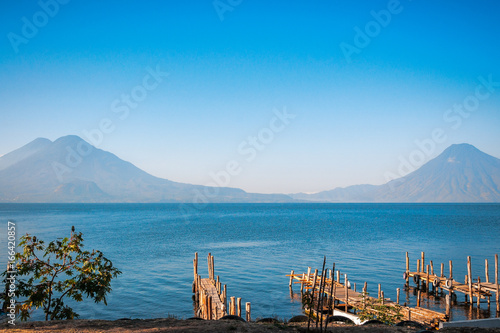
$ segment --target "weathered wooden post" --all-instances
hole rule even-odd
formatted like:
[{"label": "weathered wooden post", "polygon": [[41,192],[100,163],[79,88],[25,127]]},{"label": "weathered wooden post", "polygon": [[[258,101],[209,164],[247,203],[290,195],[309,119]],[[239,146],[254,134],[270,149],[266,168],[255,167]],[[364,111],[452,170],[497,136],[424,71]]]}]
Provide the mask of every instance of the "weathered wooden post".
[{"label": "weathered wooden post", "polygon": [[345,290],[345,312],[348,312],[348,303],[349,295],[348,297],[349,292],[348,285],[348,281],[347,274],[345,274],[345,286],[344,284]]},{"label": "weathered wooden post", "polygon": [[213,320],[212,302],[212,296],[208,296],[208,320]]},{"label": "weathered wooden post", "polygon": [[446,295],[446,315],[449,319],[450,315],[450,311],[451,307],[450,301],[451,303],[451,297],[450,295]]},{"label": "weathered wooden post", "polygon": [[406,285],[408,288],[409,284],[409,274],[410,268],[409,255],[407,251],[406,254],[406,271],[405,269],[406,275]]},{"label": "weathered wooden post", "polygon": [[381,284],[378,284],[378,298],[382,297],[381,296]]},{"label": "weathered wooden post", "polygon": [[441,270],[440,277],[443,278],[444,276],[444,263],[441,263]]},{"label": "weathered wooden post", "polygon": [[425,259],[425,253],[423,252],[421,252],[421,272],[424,272],[424,269],[425,265],[424,263]]},{"label": "weathered wooden post", "polygon": [[205,314],[204,319],[209,320],[209,309],[208,305],[209,301],[209,296],[206,294],[204,294],[204,312]]},{"label": "weathered wooden post", "polygon": [[291,270],[289,284],[290,289],[292,286],[294,275],[294,270]]},{"label": "weathered wooden post", "polygon": [[420,307],[421,296],[421,292],[422,291],[418,290],[417,299],[417,307]]},{"label": "weathered wooden post", "polygon": [[212,270],[211,275],[212,273],[211,278],[213,282],[215,280],[215,276],[214,261],[214,256],[211,256],[211,266]]},{"label": "weathered wooden post", "polygon": [[246,321],[249,322],[251,321],[251,304],[250,302],[246,302]]},{"label": "weathered wooden post", "polygon": [[490,283],[489,274],[489,266],[488,259],[485,259],[485,275],[486,283]]},{"label": "weathered wooden post", "polygon": [[495,254],[495,275],[496,293],[496,310],[497,316],[499,315],[500,311],[500,295],[498,275],[499,275],[498,260],[498,254]]},{"label": "weathered wooden post", "polygon": [[428,295],[430,287],[429,274],[429,265],[426,265],[426,292]]},{"label": "weathered wooden post", "polygon": [[385,302],[384,291],[381,291],[381,303],[383,306]]},{"label": "weathered wooden post", "polygon": [[197,253],[195,253],[195,259],[193,261],[194,277],[195,281],[196,279],[196,277],[198,274],[197,260],[196,256],[197,258]]},{"label": "weathered wooden post", "polygon": [[478,288],[477,301],[477,305],[478,309],[480,307],[481,291],[480,277],[478,275],[477,290]]},{"label": "weathered wooden post", "polygon": [[467,258],[467,263],[468,275],[467,273],[468,279],[468,284],[470,301],[471,305],[473,303],[473,299],[472,284],[472,279],[471,262],[471,258],[469,255]]},{"label": "weathered wooden post", "polygon": [[396,303],[399,304],[400,302],[400,288],[397,288],[397,299]]},{"label": "weathered wooden post", "polygon": [[237,299],[237,316],[241,317],[242,313],[241,308],[241,299],[239,296]]},{"label": "weathered wooden post", "polygon": [[225,284],[223,287],[222,298],[222,302],[224,305],[226,313],[228,313],[227,308],[228,310],[227,303],[227,287]]},{"label": "weathered wooden post", "polygon": [[230,312],[231,310],[230,314],[232,315],[236,315],[236,301],[234,296],[233,296],[231,297],[230,298]]}]

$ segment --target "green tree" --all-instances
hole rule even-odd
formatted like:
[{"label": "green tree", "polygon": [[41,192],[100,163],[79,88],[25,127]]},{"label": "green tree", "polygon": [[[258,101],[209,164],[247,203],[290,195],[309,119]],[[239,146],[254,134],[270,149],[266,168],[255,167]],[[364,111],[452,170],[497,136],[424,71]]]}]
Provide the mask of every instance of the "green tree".
[{"label": "green tree", "polygon": [[[72,226],[70,238],[57,239],[46,245],[44,241],[28,234],[21,237],[19,245],[22,249],[21,253],[16,253],[17,287],[16,296],[21,299],[18,308],[21,320],[27,320],[34,309],[43,308],[46,320],[74,319],[80,316],[64,303],[64,299],[69,298],[79,302],[85,297],[92,299],[97,303],[102,302],[107,305],[106,296],[111,290],[110,284],[112,279],[122,273],[98,250],[84,251],[82,233],[76,233]],[[2,295],[6,303],[10,302],[7,295]],[[7,270],[1,275],[7,277]],[[7,283],[6,278],[3,283]]]}]

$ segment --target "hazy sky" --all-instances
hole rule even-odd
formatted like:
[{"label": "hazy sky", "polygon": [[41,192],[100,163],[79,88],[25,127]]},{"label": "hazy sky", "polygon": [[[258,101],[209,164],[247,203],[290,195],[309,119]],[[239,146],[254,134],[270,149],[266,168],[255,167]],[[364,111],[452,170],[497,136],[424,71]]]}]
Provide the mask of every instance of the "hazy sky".
[{"label": "hazy sky", "polygon": [[0,12],[0,155],[7,153],[38,137],[53,139],[73,133],[157,176],[176,181],[203,185],[211,182],[211,174],[224,170],[228,161],[235,160],[241,165],[240,173],[232,177],[229,185],[253,192],[272,193],[313,192],[362,183],[380,184],[408,169],[417,167],[454,143],[467,142],[496,157],[500,157],[500,1],[352,1],[259,1],[255,0],[157,1],[33,1],[3,0]]}]

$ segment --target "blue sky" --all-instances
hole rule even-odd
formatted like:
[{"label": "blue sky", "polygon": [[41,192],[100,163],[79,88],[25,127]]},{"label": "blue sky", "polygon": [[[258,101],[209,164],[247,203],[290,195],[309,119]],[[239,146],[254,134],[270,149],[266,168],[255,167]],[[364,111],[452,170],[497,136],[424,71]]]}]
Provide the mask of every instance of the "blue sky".
[{"label": "blue sky", "polygon": [[[155,175],[175,181],[205,185],[212,181],[210,174],[224,170],[229,161],[236,160],[241,166],[240,173],[231,177],[229,186],[242,188],[251,192],[274,193],[314,192],[363,183],[380,184],[398,174],[404,160],[415,169],[454,143],[467,142],[496,157],[500,157],[500,79],[500,26],[498,22],[500,3],[492,1],[278,1],[272,2],[239,0],[201,1],[18,1],[2,1],[0,44],[0,155],[7,153],[38,137],[54,139],[71,133],[83,137],[104,121],[108,125],[97,145]],[[292,115],[277,132],[270,129],[270,124],[283,110]],[[465,106],[472,111],[453,112],[454,105]],[[124,102],[123,95],[132,96],[133,107]],[[162,73],[157,81],[150,75],[151,70]],[[434,140],[432,132],[441,130],[440,140]],[[349,50],[357,49],[346,57],[346,44]]]}]

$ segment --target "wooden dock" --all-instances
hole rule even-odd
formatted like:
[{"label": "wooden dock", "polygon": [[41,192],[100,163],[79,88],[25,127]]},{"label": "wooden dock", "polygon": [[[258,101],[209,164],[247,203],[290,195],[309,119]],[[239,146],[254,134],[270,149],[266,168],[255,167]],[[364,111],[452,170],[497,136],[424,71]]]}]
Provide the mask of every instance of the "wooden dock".
[{"label": "wooden dock", "polygon": [[465,295],[465,303],[473,305],[475,296],[477,307],[480,307],[481,299],[486,299],[489,308],[492,297],[495,293],[496,309],[497,318],[500,314],[500,308],[499,295],[500,295],[498,254],[495,255],[495,266],[494,270],[495,278],[494,282],[490,280],[488,259],[485,260],[485,277],[482,282],[480,275],[474,281],[472,273],[472,263],[470,255],[467,259],[467,274],[464,279],[464,283],[460,282],[453,277],[453,264],[451,260],[449,262],[449,272],[448,276],[444,276],[444,263],[440,263],[440,274],[434,271],[434,266],[432,260],[425,266],[425,253],[421,251],[421,258],[417,260],[417,266],[415,271],[410,271],[410,260],[407,251],[406,256],[406,269],[403,276],[406,281],[406,286],[409,287],[411,277],[417,289],[425,291],[425,294],[420,293],[416,303],[420,303],[420,295],[428,295],[430,291],[436,295],[444,290],[448,291],[446,312],[449,314],[450,309],[448,304],[451,297],[455,296],[454,293],[461,293]]},{"label": "wooden dock", "polygon": [[[209,253],[207,257],[208,274],[208,278],[202,278],[198,273],[198,253],[195,253],[195,257],[193,261],[194,276],[193,287],[195,306],[195,316],[207,320],[218,320],[228,315],[242,316],[241,305],[241,298],[231,297],[228,306],[227,299],[227,286],[221,284],[219,276],[215,276],[214,261],[214,257]],[[251,305],[248,301],[246,304],[246,321],[251,321]]]},{"label": "wooden dock", "polygon": [[300,284],[301,293],[310,293],[315,301],[310,304],[305,306],[306,313],[311,313],[322,322],[329,316],[339,316],[346,317],[356,323],[361,323],[352,319],[352,316],[357,316],[357,312],[365,308],[367,304],[376,304],[385,305],[391,315],[399,316],[401,320],[408,320],[415,321],[428,326],[438,327],[440,321],[447,321],[449,317],[445,314],[420,307],[410,307],[399,304],[400,288],[397,289],[397,298],[396,303],[385,297],[380,285],[377,298],[369,296],[367,292],[367,284],[365,282],[361,292],[356,291],[356,284],[352,284],[348,279],[347,274],[343,274],[343,280],[342,282],[340,270],[335,271],[335,263],[332,269],[323,270],[323,274],[316,269],[313,274],[309,266],[307,273],[299,274],[295,274],[293,270],[288,276],[290,277],[290,288],[294,284]]}]

